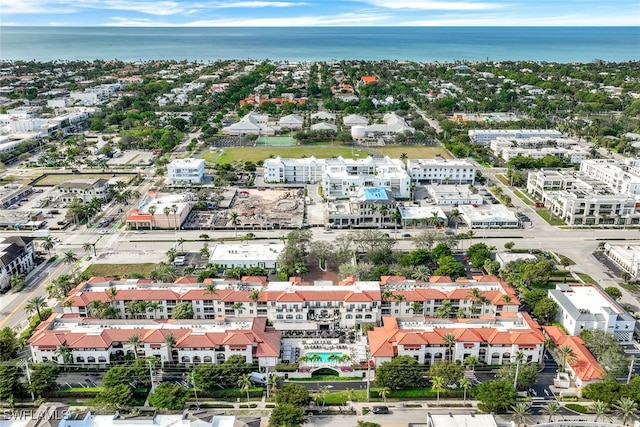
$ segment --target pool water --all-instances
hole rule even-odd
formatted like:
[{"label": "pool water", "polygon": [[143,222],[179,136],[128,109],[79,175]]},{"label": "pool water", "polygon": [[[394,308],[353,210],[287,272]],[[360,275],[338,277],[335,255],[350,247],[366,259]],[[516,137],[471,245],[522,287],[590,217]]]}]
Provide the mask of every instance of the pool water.
[{"label": "pool water", "polygon": [[329,357],[333,355],[338,355],[336,356],[341,357],[345,354],[341,352],[311,352],[304,354],[308,357],[312,357],[314,355],[319,355],[320,357],[320,361],[326,363],[330,362]]}]

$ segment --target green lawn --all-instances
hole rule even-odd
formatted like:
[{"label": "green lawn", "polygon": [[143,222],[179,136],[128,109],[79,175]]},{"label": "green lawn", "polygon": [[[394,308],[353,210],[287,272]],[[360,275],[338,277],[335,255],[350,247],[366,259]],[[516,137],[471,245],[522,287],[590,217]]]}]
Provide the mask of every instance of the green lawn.
[{"label": "green lawn", "polygon": [[442,146],[426,146],[404,145],[387,145],[383,147],[374,147],[371,149],[383,156],[388,156],[391,158],[399,158],[404,152],[409,159],[434,158],[437,154],[445,158],[452,158],[451,154]]},{"label": "green lawn", "polygon": [[553,226],[557,226],[566,225],[566,224],[562,219],[558,218],[555,215],[552,219],[549,210],[545,209],[537,209],[536,212],[537,214],[551,225]]},{"label": "green lawn", "polygon": [[110,277],[108,276],[126,277],[133,273],[139,273],[145,277],[149,277],[150,273],[157,265],[153,263],[143,263],[139,264],[93,264],[87,268],[84,272],[86,274],[90,277]]},{"label": "green lawn", "polygon": [[598,285],[598,283],[590,276],[584,273],[577,273],[577,274],[585,283]]},{"label": "green lawn", "polygon": [[532,206],[535,204],[527,195],[520,191],[516,189],[513,189],[513,193],[519,198],[526,204],[530,206]]},{"label": "green lawn", "polygon": [[328,158],[342,156],[346,158],[366,158],[369,154],[368,150],[341,146],[325,146],[321,147],[313,146],[297,146],[293,147],[258,147],[236,148],[226,148],[221,151],[205,153],[200,157],[208,163],[214,163],[225,164],[237,161],[251,161],[255,163],[259,161],[263,161],[271,156],[275,157],[279,156],[289,158],[301,158],[313,156],[320,158]]}]

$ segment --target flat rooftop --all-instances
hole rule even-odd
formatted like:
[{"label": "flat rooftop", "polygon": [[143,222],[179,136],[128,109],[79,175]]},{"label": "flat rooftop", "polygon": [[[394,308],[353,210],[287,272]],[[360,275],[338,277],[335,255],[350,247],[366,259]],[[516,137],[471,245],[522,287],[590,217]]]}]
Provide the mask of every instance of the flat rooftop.
[{"label": "flat rooftop", "polygon": [[281,243],[266,244],[256,243],[250,244],[218,244],[213,247],[210,252],[210,259],[213,263],[216,260],[242,261],[249,260],[272,261],[277,261],[280,254],[284,249],[285,245]]},{"label": "flat rooftop", "polygon": [[613,303],[611,299],[603,294],[599,289],[591,285],[579,285],[581,284],[565,285],[558,285],[556,290],[549,291],[555,294],[561,293],[566,299],[570,303],[578,310],[586,310],[592,314],[604,313],[607,308],[616,313],[624,313],[617,304]]},{"label": "flat rooftop", "polygon": [[48,330],[53,330],[66,331],[74,333],[91,334],[100,335],[105,329],[116,330],[178,330],[189,329],[196,333],[222,332],[244,330],[251,330],[252,324],[252,319],[233,318],[205,319],[186,319],[166,321],[155,321],[152,319],[105,319],[83,318],[75,316],[63,315],[55,318]]},{"label": "flat rooftop", "polygon": [[497,427],[497,424],[493,415],[487,414],[457,414],[443,415],[429,414],[430,421],[428,426],[433,427]]}]

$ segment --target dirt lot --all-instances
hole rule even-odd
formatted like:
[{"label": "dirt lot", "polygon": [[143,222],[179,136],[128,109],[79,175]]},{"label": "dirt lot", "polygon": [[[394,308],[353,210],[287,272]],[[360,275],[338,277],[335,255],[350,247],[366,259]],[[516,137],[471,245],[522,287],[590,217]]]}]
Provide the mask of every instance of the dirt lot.
[{"label": "dirt lot", "polygon": [[[75,174],[71,173],[65,174],[49,174],[38,181],[34,186],[41,187],[52,187],[61,184],[66,181],[77,179],[111,179],[114,175],[111,173],[90,173],[92,174],[82,173]],[[126,182],[127,182],[134,178],[137,174],[116,174],[117,178]]]}]

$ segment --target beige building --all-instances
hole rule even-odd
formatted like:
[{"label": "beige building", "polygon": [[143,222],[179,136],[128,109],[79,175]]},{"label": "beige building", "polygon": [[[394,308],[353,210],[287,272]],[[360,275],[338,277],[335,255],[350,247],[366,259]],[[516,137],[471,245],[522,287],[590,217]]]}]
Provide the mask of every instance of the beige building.
[{"label": "beige building", "polygon": [[152,228],[169,229],[179,229],[191,211],[195,202],[192,195],[187,194],[157,195],[153,193],[142,203],[140,207],[133,209],[127,217],[126,222],[129,228],[136,229],[148,229]]}]

